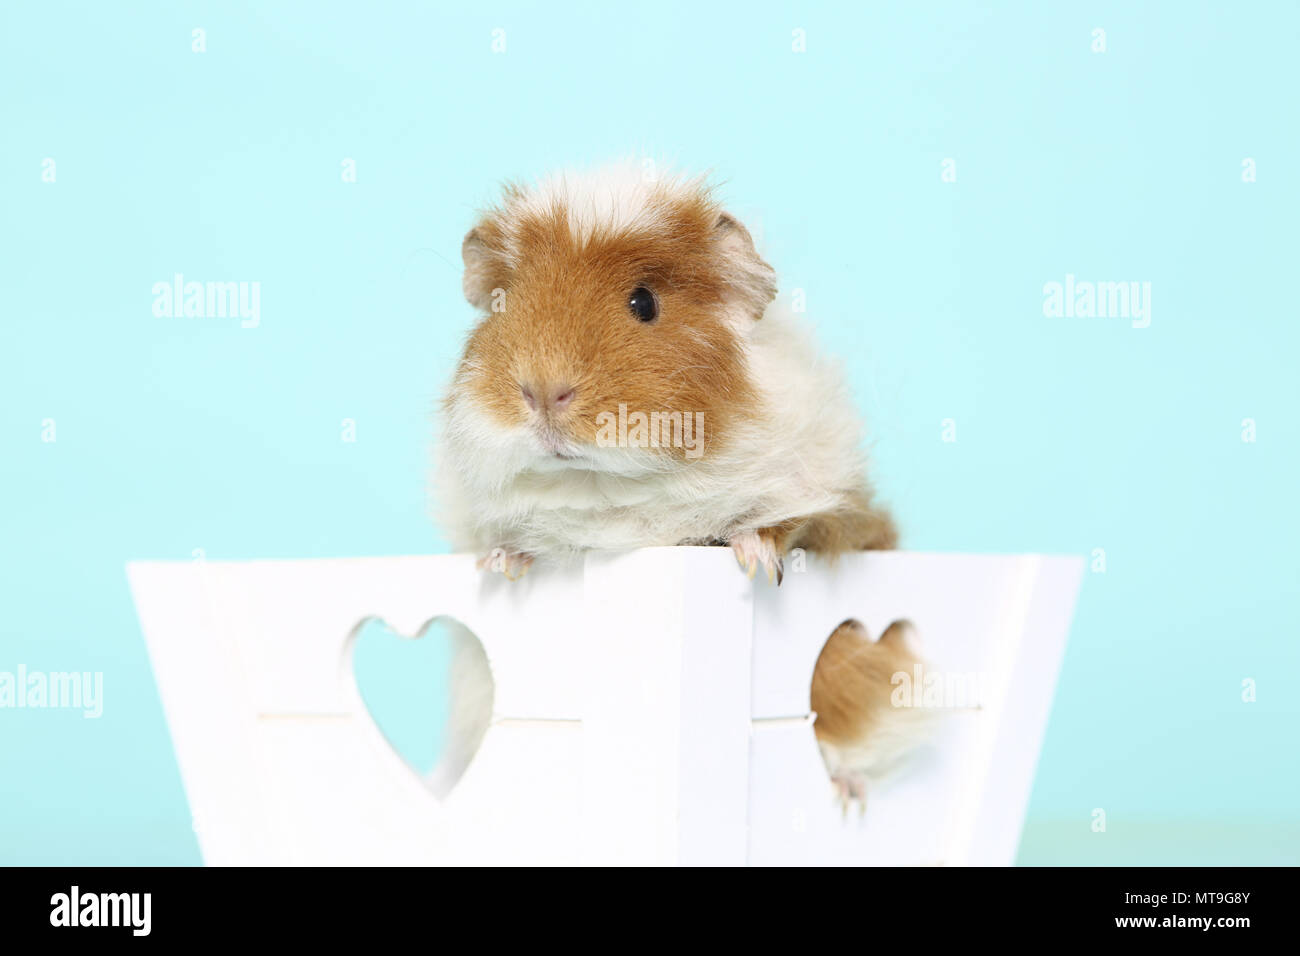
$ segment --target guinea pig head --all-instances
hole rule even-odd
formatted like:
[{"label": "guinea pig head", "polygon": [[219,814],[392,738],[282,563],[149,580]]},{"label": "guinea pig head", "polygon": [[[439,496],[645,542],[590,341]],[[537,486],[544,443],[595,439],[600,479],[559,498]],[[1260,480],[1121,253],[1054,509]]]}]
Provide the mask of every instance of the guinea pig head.
[{"label": "guinea pig head", "polygon": [[[621,448],[651,464],[685,457],[725,440],[728,424],[757,399],[746,368],[744,338],[775,295],[774,272],[757,254],[746,228],[716,205],[700,183],[676,181],[598,186],[562,181],[529,190],[510,187],[501,206],[485,213],[463,242],[465,295],[484,315],[470,335],[449,403],[468,402],[487,425],[554,463],[614,456],[604,448]],[[688,441],[677,440],[684,426]]]}]

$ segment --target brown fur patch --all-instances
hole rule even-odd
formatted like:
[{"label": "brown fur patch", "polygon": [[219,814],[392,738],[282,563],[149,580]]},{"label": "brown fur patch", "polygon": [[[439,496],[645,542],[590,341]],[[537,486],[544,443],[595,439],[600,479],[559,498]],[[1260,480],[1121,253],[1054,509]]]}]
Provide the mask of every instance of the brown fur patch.
[{"label": "brown fur patch", "polygon": [[[518,426],[528,421],[528,409],[521,397],[521,386],[540,383],[573,387],[574,399],[554,423],[574,442],[594,443],[600,412],[618,413],[620,403],[630,412],[703,413],[705,452],[725,435],[729,417],[757,401],[747,375],[742,349],[723,312],[737,294],[733,243],[717,241],[721,211],[704,192],[686,197],[658,194],[651,203],[650,227],[595,228],[577,236],[562,205],[534,211],[518,202],[518,192],[508,192],[504,208],[489,212],[466,239],[466,296],[479,305],[490,301],[492,289],[504,289],[504,310],[487,315],[472,332],[463,359],[464,376],[457,386],[471,391],[475,404],[504,426]],[[629,311],[628,298],[639,285],[650,289],[660,302],[658,319],[643,324]],[[663,448],[662,453],[683,455],[681,448]]]},{"label": "brown fur patch", "polygon": [[892,550],[898,546],[898,531],[890,512],[873,505],[869,491],[864,490],[847,496],[843,504],[835,510],[789,520],[771,528],[761,529],[759,533],[773,537],[779,555],[796,548],[819,554],[833,561],[844,552],[868,550]]}]

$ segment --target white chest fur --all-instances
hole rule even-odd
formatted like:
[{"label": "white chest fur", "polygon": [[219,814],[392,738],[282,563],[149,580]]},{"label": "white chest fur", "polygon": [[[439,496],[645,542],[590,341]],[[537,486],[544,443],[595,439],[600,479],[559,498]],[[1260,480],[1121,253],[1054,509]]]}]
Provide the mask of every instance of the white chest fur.
[{"label": "white chest fur", "polygon": [[835,364],[819,358],[804,320],[772,307],[746,339],[748,370],[761,398],[755,407],[737,410],[732,427],[722,441],[698,458],[666,462],[641,448],[588,448],[577,462],[552,461],[539,454],[524,429],[501,429],[467,400],[452,402],[440,449],[439,500],[441,520],[457,549],[482,550],[500,546],[538,553],[589,548],[617,549],[704,542],[832,508],[864,482],[858,419]]}]

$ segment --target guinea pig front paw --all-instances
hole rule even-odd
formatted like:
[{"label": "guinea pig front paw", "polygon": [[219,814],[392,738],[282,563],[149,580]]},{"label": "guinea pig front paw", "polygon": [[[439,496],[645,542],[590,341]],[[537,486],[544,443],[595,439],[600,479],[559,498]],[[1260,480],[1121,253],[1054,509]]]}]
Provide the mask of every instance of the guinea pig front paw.
[{"label": "guinea pig front paw", "polygon": [[508,549],[499,547],[493,549],[478,560],[477,567],[481,570],[485,569],[490,571],[503,573],[510,580],[517,580],[525,575],[533,562],[535,556],[529,553],[512,551]]},{"label": "guinea pig front paw", "polygon": [[774,581],[779,586],[783,580],[783,559],[779,552],[774,534],[766,530],[750,532],[742,532],[732,536],[728,542],[748,577],[753,579],[760,564],[764,567],[768,575],[769,581]]}]

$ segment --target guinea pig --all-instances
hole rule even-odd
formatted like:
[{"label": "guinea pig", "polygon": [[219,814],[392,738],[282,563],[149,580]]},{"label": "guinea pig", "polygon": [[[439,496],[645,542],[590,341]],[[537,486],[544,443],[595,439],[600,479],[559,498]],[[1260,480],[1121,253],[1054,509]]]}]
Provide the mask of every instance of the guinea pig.
[{"label": "guinea pig", "polygon": [[[776,279],[743,225],[718,204],[705,180],[675,175],[647,176],[639,164],[626,163],[507,187],[499,204],[484,211],[462,241],[464,295],[480,313],[445,397],[437,482],[442,523],[455,550],[477,552],[487,567],[517,578],[539,554],[558,558],[588,549],[625,550],[651,546],[729,545],[751,578],[760,565],[780,585],[784,555],[796,547],[833,558],[844,551],[895,547],[895,522],[875,501],[866,474],[859,420],[837,366],[817,353],[805,319],[776,304]],[[813,681],[814,727],[837,790],[844,799],[865,799],[864,781],[882,762],[869,738],[887,739],[889,682],[881,663],[903,659],[904,645],[889,634],[874,646],[856,629],[842,625],[827,644]]]},{"label": "guinea pig", "polygon": [[847,550],[893,548],[898,537],[891,516],[875,504],[866,476],[858,417],[837,367],[817,354],[805,321],[775,303],[775,272],[759,255],[746,227],[720,207],[704,180],[671,175],[649,178],[638,164],[622,164],[593,171],[555,175],[532,186],[508,186],[499,205],[484,212],[462,242],[464,296],[481,312],[445,398],[439,477],[441,520],[455,550],[478,551],[489,567],[513,577],[525,572],[535,556],[682,544],[728,544],[751,576],[759,565],[780,581],[783,555],[795,547],[831,556]]}]

